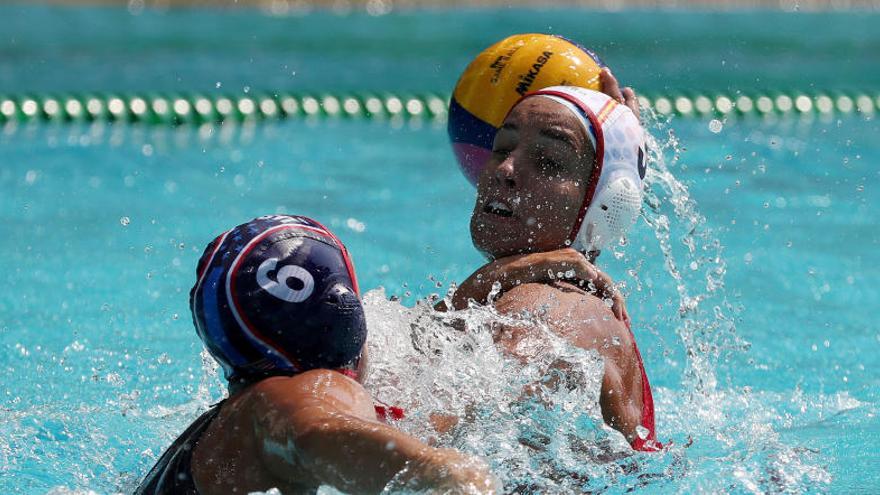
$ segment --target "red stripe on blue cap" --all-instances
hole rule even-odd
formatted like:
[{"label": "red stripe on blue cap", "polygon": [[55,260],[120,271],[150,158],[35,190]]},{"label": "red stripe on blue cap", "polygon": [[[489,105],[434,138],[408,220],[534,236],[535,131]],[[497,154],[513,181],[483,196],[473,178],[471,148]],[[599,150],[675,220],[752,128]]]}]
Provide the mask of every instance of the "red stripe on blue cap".
[{"label": "red stripe on blue cap", "polygon": [[257,340],[266,345],[286,360],[295,368],[301,368],[297,360],[284,351],[282,346],[278,345],[275,341],[262,333],[251,323],[242,309],[235,289],[235,285],[239,268],[251,250],[260,242],[272,234],[283,230],[296,229],[304,230],[328,236],[329,232],[322,228],[317,228],[300,224],[283,224],[268,229],[250,241],[238,255],[230,268],[227,278],[227,297],[232,303],[231,307],[233,315],[242,328]]},{"label": "red stripe on blue cap", "polygon": [[275,351],[295,368],[302,368],[297,360],[283,351],[283,347],[279,345],[272,339],[260,332],[249,320],[242,309],[235,290],[235,285],[239,268],[250,251],[260,242],[270,235],[283,230],[296,229],[309,231],[327,237],[333,241],[341,252],[355,292],[359,296],[359,291],[353,265],[345,247],[342,243],[331,231],[315,220],[305,217],[292,217],[312,223],[318,227],[297,223],[283,224],[268,229],[250,241],[238,255],[230,268],[227,278],[227,297],[232,302],[231,309],[234,317],[241,327],[255,339]]},{"label": "red stripe on blue cap", "polygon": [[296,369],[300,368],[296,360],[283,351],[283,348],[271,339],[260,332],[248,319],[246,315],[242,310],[235,291],[235,285],[239,268],[249,252],[261,241],[273,233],[283,230],[298,228],[321,232],[317,229],[302,225],[294,224],[283,224],[268,229],[250,241],[236,258],[228,272],[226,285],[227,297],[232,303],[230,307],[235,318],[241,327],[254,338],[270,348],[284,358]]},{"label": "red stripe on blue cap", "polygon": [[357,278],[355,272],[354,265],[346,247],[332,232],[319,222],[309,218],[308,220],[314,223],[325,230],[323,233],[332,238],[342,253],[345,264],[355,292],[360,297],[360,293]]}]

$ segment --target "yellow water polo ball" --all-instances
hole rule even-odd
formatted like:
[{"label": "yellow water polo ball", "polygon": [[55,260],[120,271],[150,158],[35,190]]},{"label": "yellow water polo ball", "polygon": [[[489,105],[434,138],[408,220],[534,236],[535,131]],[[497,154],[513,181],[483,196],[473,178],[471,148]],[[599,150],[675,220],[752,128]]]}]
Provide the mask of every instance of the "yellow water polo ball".
[{"label": "yellow water polo ball", "polygon": [[513,105],[527,93],[552,86],[561,85],[577,86],[600,91],[599,73],[605,66],[596,54],[578,44],[559,36],[543,34],[519,34],[503,39],[481,52],[466,68],[456,84],[450,104],[448,119],[448,130],[453,149],[462,172],[472,184],[476,183],[482,169],[491,154],[495,134]]}]

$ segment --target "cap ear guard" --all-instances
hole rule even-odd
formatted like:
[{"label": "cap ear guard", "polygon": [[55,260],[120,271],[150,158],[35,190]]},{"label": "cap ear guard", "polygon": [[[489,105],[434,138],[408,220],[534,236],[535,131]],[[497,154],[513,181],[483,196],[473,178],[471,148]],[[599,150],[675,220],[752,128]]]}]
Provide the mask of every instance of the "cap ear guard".
[{"label": "cap ear guard", "polygon": [[586,253],[596,253],[623,237],[636,221],[641,210],[642,184],[645,174],[645,134],[635,114],[626,106],[602,93],[579,87],[559,87],[545,89],[535,93],[543,96],[550,94],[556,101],[563,99],[571,104],[563,105],[579,118],[593,141],[596,157],[593,174],[598,170],[598,176],[591,176],[590,181],[594,181],[595,187],[591,196],[589,189],[584,199],[586,210],[571,240],[573,248]]},{"label": "cap ear guard", "polygon": [[624,176],[613,180],[597,191],[583,221],[581,228],[574,242],[574,248],[585,252],[600,251],[612,243],[623,237],[636,221],[640,211],[642,198],[640,190],[630,178]]}]

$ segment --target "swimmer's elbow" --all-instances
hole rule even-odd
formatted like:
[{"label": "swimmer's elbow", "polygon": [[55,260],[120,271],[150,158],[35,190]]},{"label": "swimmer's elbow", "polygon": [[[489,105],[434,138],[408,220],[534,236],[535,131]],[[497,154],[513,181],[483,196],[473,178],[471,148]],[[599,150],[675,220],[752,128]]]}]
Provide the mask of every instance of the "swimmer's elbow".
[{"label": "swimmer's elbow", "polygon": [[315,411],[307,408],[287,418],[287,424],[262,429],[258,426],[256,437],[260,443],[263,464],[274,474],[282,479],[297,483],[308,481],[312,483],[323,483],[327,481],[316,475],[321,471],[314,468],[323,464],[330,459],[338,459],[340,446],[339,438],[343,438],[353,429],[346,422],[345,415],[327,415],[325,411]]},{"label": "swimmer's elbow", "polygon": [[297,452],[300,462],[305,465],[316,463],[320,464],[329,458],[336,459],[345,458],[353,453],[357,446],[369,438],[380,435],[378,430],[382,430],[384,426],[377,422],[368,421],[341,411],[331,412],[322,409],[311,414],[307,411],[303,411],[303,416],[309,417],[297,419],[296,429],[292,432],[291,441]]}]

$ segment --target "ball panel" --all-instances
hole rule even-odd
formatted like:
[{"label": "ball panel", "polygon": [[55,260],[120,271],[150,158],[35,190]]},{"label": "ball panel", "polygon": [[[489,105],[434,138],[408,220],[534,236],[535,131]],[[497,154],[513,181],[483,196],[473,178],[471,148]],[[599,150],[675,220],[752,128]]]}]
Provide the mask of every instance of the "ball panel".
[{"label": "ball panel", "polygon": [[[585,53],[601,68],[606,68],[607,66],[597,54],[593,51],[580,44],[575,41],[571,40],[566,37],[559,35],[554,35],[566,41]],[[599,90],[598,88],[590,88],[592,89]]]},{"label": "ball panel", "polygon": [[490,149],[465,143],[453,143],[453,151],[460,165],[462,172],[471,184],[476,184],[485,165],[492,153]]},{"label": "ball panel", "polygon": [[[567,39],[553,35],[529,33],[511,36],[496,43],[479,54],[467,67],[457,83],[450,103],[448,132],[463,171],[470,181],[475,184],[481,168],[491,149],[495,134],[512,107],[526,93],[552,86],[562,85],[583,87],[597,91],[601,90],[599,75],[605,65],[594,53]],[[484,147],[486,152],[477,153],[473,147]],[[470,147],[456,146],[469,143]],[[477,163],[473,160],[484,160]]]},{"label": "ball panel", "polygon": [[546,87],[557,85],[574,85],[596,90],[600,89],[599,76],[602,66],[597,57],[573,43],[558,36],[539,34],[525,34],[508,37],[479,54],[463,73],[455,88],[454,97],[460,104],[478,118],[498,128],[511,107],[526,93]]},{"label": "ball panel", "polygon": [[450,139],[453,143],[463,142],[491,149],[493,145],[494,135],[498,129],[475,116],[461,105],[453,98],[450,103],[447,126]]}]

